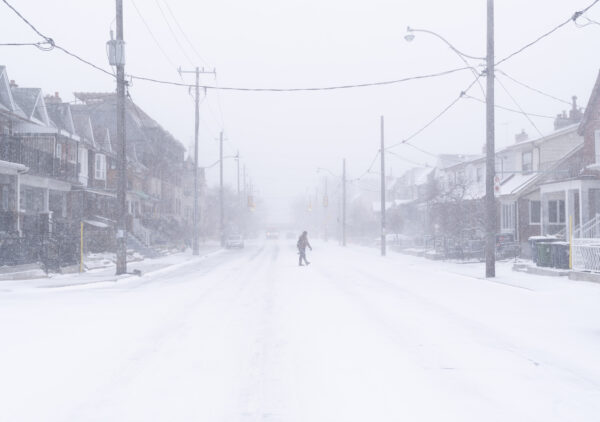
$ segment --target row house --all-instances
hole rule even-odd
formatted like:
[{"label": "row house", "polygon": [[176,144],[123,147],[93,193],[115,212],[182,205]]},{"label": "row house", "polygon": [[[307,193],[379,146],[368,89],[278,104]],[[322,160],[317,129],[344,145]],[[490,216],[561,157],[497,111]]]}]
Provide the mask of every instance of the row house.
[{"label": "row house", "polygon": [[[552,133],[532,139],[523,131],[515,136],[515,143],[496,152],[495,169],[497,180],[497,232],[511,235],[521,245],[521,249],[526,255],[529,250],[526,246],[530,236],[550,235],[569,236],[569,221],[575,229],[600,214],[600,182],[597,171],[600,167],[600,154],[595,153],[600,150],[600,75],[584,114],[578,106],[574,96],[571,110],[557,115]],[[483,228],[483,203],[485,195],[485,157],[481,155],[447,166],[436,166],[431,184],[435,187],[434,202],[441,204],[443,219],[451,220],[450,228],[459,224],[462,230],[478,227],[481,235]]]},{"label": "row house", "polygon": [[[189,230],[186,224],[184,205],[183,178],[185,174],[185,147],[130,99],[127,99],[125,109],[127,168],[127,206],[129,213],[128,229],[141,241],[146,244],[179,241]],[[112,93],[85,93],[81,92],[74,95],[82,104],[77,105],[77,111],[89,114],[93,131],[103,136],[101,144],[106,145],[105,152],[107,171],[106,186],[110,189],[115,186],[117,174],[114,152],[120,146],[109,140],[116,140],[116,95]]]},{"label": "row house", "polygon": [[[84,225],[87,250],[110,250],[114,245],[117,208],[116,192],[118,176],[117,163],[118,139],[116,135],[116,95],[112,93],[76,93],[77,102],[63,102],[58,93],[46,97],[40,88],[24,88],[11,81],[4,66],[0,66],[0,245],[2,250],[9,248],[4,239],[26,239],[32,242],[56,241],[61,244],[76,244],[79,240],[80,223]],[[145,243],[162,242],[178,242],[190,232],[191,222],[186,216],[187,198],[184,194],[184,179],[189,176],[184,158],[185,147],[130,100],[126,103],[127,183],[128,230]],[[10,263],[1,256],[2,263]],[[34,260],[40,256],[29,256]]]},{"label": "row house", "polygon": [[0,66],[0,105],[1,125],[0,160],[22,165],[16,187],[10,189],[9,202],[15,205],[10,207],[12,217],[6,220],[2,229],[2,233],[26,233],[32,236],[39,236],[52,230],[52,223],[66,224],[68,220],[67,204],[68,194],[79,179],[78,152],[79,138],[72,133],[61,129],[52,121],[41,89],[20,87],[8,78],[5,66]]}]

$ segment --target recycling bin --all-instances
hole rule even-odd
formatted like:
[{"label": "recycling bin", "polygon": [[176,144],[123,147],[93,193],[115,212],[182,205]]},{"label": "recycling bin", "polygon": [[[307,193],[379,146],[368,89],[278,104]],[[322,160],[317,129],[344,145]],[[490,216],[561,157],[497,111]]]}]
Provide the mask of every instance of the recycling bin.
[{"label": "recycling bin", "polygon": [[552,255],[552,266],[559,269],[569,269],[569,242],[555,242],[551,243]]},{"label": "recycling bin", "polygon": [[531,255],[533,262],[537,264],[538,256],[538,246],[537,248],[538,243],[543,242],[549,243],[558,241],[560,240],[554,237],[540,236],[533,236],[528,239],[531,249]]},{"label": "recycling bin", "polygon": [[552,242],[537,242],[537,260],[536,265],[540,267],[552,267],[553,263],[552,258]]}]

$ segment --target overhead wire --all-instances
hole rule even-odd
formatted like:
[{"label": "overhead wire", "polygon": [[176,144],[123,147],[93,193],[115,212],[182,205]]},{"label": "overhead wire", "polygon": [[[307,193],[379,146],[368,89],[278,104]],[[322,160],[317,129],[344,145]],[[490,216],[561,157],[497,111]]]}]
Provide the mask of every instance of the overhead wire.
[{"label": "overhead wire", "polygon": [[46,41],[41,41],[43,42],[28,42],[30,43],[24,42],[2,43],[0,43],[0,46],[33,46],[40,49],[44,51],[48,51],[54,48],[54,46],[50,44]]},{"label": "overhead wire", "polygon": [[573,22],[576,24],[577,19],[588,11],[597,4],[600,0],[595,0],[585,8],[579,11],[577,11],[570,17],[566,20],[561,23],[550,30],[546,32],[527,44],[495,63],[495,67],[509,60],[520,53],[536,44],[545,38],[557,31],[571,22]]},{"label": "overhead wire", "polygon": [[[170,65],[176,71],[177,67],[170,57],[166,52],[160,43],[146,20],[134,0],[130,0],[142,22],[146,28],[148,32],[158,48],[160,50],[164,57]],[[132,75],[127,75],[130,76]]]},{"label": "overhead wire", "polygon": [[[231,86],[200,85],[199,87],[205,89],[210,90],[258,92],[296,92],[319,91],[326,91],[379,86],[381,86],[397,84],[417,80],[426,79],[449,75],[458,72],[470,69],[466,67],[461,67],[444,71],[407,77],[394,80],[341,85],[314,87],[280,88],[237,87]],[[151,78],[134,75],[127,75],[133,79],[167,85],[187,87],[196,87],[190,84]]]},{"label": "overhead wire", "polygon": [[405,144],[420,134],[432,125],[438,120],[459,102],[478,81],[481,76],[481,74],[477,76],[475,80],[470,83],[464,90],[462,90],[458,96],[440,112],[436,115],[422,127],[416,131],[406,138],[387,147],[386,146],[386,150],[396,147],[402,144]]},{"label": "overhead wire", "polygon": [[500,69],[495,69],[496,73],[499,73],[513,82],[519,85],[537,93],[557,101],[568,105],[572,105],[572,102],[557,97],[542,91],[529,85],[518,80],[508,74],[504,71]]},{"label": "overhead wire", "polygon": [[366,171],[365,171],[357,177],[352,179],[348,179],[347,182],[359,181],[360,180],[365,176],[370,173],[374,165],[375,165],[381,151],[379,150],[378,149],[377,153],[372,160]]},{"label": "overhead wire", "polygon": [[[555,119],[555,117],[553,116],[538,114],[535,113],[525,112],[519,110],[504,106],[496,104],[495,103],[495,108],[515,113],[520,114],[526,113],[528,116],[540,118],[551,119]],[[473,100],[486,105],[486,101],[479,98],[468,95],[465,95],[464,98]]]},{"label": "overhead wire", "polygon": [[185,39],[195,54],[200,60],[200,61],[206,65],[208,65],[206,61],[200,54],[193,44],[177,18],[176,17],[171,8],[167,0],[163,0],[163,3],[166,7],[168,11],[171,16]]},{"label": "overhead wire", "polygon": [[191,66],[195,66],[194,63],[189,56],[186,51],[183,47],[175,33],[162,8],[160,4],[159,0],[155,0],[155,2],[166,24],[176,43],[183,54],[184,56],[188,61]]},{"label": "overhead wire", "polygon": [[425,163],[420,163],[407,158],[400,155],[392,151],[386,151],[387,154],[390,154],[395,157],[410,164],[415,165],[421,167],[431,167],[429,164]]},{"label": "overhead wire", "polygon": [[500,78],[496,78],[496,80],[501,87],[517,107],[521,113],[525,117],[538,133],[543,138],[543,134],[531,118],[523,109],[514,97],[508,90],[503,83]]},{"label": "overhead wire", "polygon": [[[470,66],[434,73],[386,81],[319,87],[295,88],[264,88],[221,86],[217,86],[203,85],[202,88],[207,89],[262,92],[292,92],[323,91],[389,85],[415,80],[424,79],[446,75],[464,70],[472,70]],[[583,9],[574,13],[570,18],[538,37],[533,41],[529,43],[494,64],[497,66],[501,64],[524,51],[563,27],[571,21],[575,22],[580,17],[598,3],[600,0],[594,0],[590,5]],[[114,74],[86,60],[62,47],[58,46],[52,39],[43,34],[21,14],[6,0],[1,0],[42,38],[53,47],[57,48],[76,59],[85,63],[96,69],[114,77]],[[128,76],[131,80],[135,79],[160,84],[189,87],[194,85],[129,74]],[[135,4],[134,0],[131,1],[154,40],[160,46],[156,38]],[[161,46],[161,50],[172,66],[176,67]]]}]

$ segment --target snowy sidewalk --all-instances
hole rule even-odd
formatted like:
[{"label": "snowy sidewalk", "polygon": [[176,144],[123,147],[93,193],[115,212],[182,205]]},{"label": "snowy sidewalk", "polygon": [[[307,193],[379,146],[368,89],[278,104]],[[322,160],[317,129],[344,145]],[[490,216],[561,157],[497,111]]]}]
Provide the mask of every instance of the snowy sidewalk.
[{"label": "snowy sidewalk", "polygon": [[128,274],[117,277],[115,273],[115,265],[112,263],[80,273],[62,274],[51,273],[47,275],[41,270],[28,270],[28,277],[24,278],[16,277],[0,280],[0,292],[12,291],[20,289],[54,288],[76,286],[82,286],[105,282],[110,283],[119,280],[137,276],[130,274],[135,270],[140,270],[143,276],[147,276],[157,271],[168,269],[173,269],[181,265],[188,265],[207,258],[213,254],[217,253],[222,249],[217,245],[207,245],[200,248],[200,255],[196,257],[189,251],[167,255],[163,257],[153,259],[149,258],[128,263]]}]

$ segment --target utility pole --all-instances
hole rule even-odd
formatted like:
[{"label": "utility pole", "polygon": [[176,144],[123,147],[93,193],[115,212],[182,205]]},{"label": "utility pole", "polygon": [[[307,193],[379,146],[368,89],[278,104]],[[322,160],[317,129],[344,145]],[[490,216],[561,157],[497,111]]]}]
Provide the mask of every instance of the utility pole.
[{"label": "utility pole", "polygon": [[486,73],[487,80],[486,105],[486,194],[485,201],[486,223],[486,277],[490,278],[495,277],[495,245],[496,223],[496,208],[494,188],[495,166],[495,112],[494,108],[495,104],[494,91],[495,80],[494,61],[494,0],[487,0],[487,40]]},{"label": "utility pole", "polygon": [[380,148],[381,164],[381,255],[386,257],[386,203],[385,162],[384,132],[384,118],[382,115],[380,118],[380,128],[381,144]]},{"label": "utility pole", "polygon": [[323,205],[324,223],[324,239],[326,243],[328,240],[328,211],[327,211],[329,206],[328,189],[328,178],[329,177],[325,176],[325,189],[323,201],[324,201]]},{"label": "utility pole", "polygon": [[237,163],[237,188],[238,204],[240,201],[240,158],[239,151],[238,149],[236,157]]},{"label": "utility pole", "polygon": [[346,247],[346,199],[347,201],[346,194],[346,160],[344,157],[343,161],[342,192],[342,246]]},{"label": "utility pole", "polygon": [[219,191],[220,213],[220,220],[219,231],[221,246],[224,246],[225,242],[224,241],[224,201],[223,178],[223,130],[220,133],[220,141],[219,139],[220,147],[220,157],[219,161],[220,171],[220,187]]},{"label": "utility pole", "polygon": [[199,255],[199,215],[198,192],[198,153],[199,131],[199,93],[200,73],[208,73],[215,74],[215,70],[211,71],[206,71],[197,67],[192,71],[185,71],[180,68],[178,70],[179,74],[188,73],[195,73],[195,121],[194,156],[194,168],[193,172],[194,182],[194,195],[193,218],[193,238],[192,243],[193,255]]},{"label": "utility pole", "polygon": [[116,46],[121,48],[122,54],[120,60],[115,60],[117,73],[117,114],[116,122],[118,149],[118,185],[117,192],[118,212],[119,214],[117,224],[116,274],[119,275],[126,273],[127,269],[126,243],[127,239],[127,205],[126,201],[127,181],[127,172],[125,114],[125,72],[123,24],[123,0],[116,0]]}]

